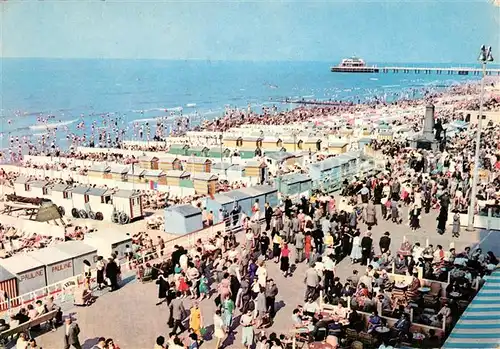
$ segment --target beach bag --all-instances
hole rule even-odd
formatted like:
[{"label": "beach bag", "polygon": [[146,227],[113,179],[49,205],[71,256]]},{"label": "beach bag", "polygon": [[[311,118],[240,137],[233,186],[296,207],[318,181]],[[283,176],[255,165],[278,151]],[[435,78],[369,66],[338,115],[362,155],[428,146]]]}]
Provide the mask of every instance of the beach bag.
[{"label": "beach bag", "polygon": [[207,333],[207,329],[205,327],[201,327],[203,328],[200,328],[200,332],[202,339]]}]

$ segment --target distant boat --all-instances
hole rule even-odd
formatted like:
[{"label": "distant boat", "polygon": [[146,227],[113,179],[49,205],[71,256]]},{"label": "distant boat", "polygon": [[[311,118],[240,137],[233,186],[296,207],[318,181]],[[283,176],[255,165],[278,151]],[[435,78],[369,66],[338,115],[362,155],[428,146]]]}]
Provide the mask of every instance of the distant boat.
[{"label": "distant boat", "polygon": [[348,58],[342,60],[340,64],[334,67],[331,67],[331,71],[334,72],[357,73],[379,73],[379,68],[372,66],[367,66],[364,60],[360,58],[356,57],[352,57]]}]

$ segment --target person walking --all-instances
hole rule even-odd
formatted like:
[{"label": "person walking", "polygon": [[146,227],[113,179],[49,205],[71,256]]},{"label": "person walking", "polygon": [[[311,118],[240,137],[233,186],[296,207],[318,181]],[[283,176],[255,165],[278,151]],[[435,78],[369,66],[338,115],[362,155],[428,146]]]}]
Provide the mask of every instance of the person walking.
[{"label": "person walking", "polygon": [[372,251],[372,247],[373,241],[371,237],[371,231],[368,231],[361,241],[362,255],[362,260],[361,265],[367,265],[367,262],[371,255]]},{"label": "person walking", "polygon": [[79,328],[78,324],[73,322],[71,317],[67,317],[65,321],[64,347],[64,349],[68,349],[72,348],[77,349],[81,349],[80,341],[79,340],[78,336],[80,332],[80,328]]},{"label": "person walking", "polygon": [[300,230],[296,233],[295,238],[295,243],[296,255],[295,264],[299,263],[303,261],[304,251],[304,245],[305,241],[304,240],[305,238],[303,232]]},{"label": "person walking", "polygon": [[289,260],[290,250],[287,243],[283,243],[283,247],[281,250],[280,265],[280,269],[282,272],[284,277],[286,278],[289,272]]},{"label": "person walking", "polygon": [[198,338],[201,338],[202,334],[201,333],[201,329],[203,326],[203,320],[200,307],[199,306],[199,302],[197,301],[196,300],[190,310],[189,325],[190,330],[198,336]]},{"label": "person walking", "polygon": [[173,328],[170,335],[177,335],[177,330],[180,329],[180,333],[184,332],[186,329],[182,323],[182,321],[185,317],[186,311],[184,305],[182,297],[181,299],[182,293],[179,291],[176,292],[176,298],[172,300],[171,305],[171,316],[173,320]]},{"label": "person walking", "polygon": [[219,349],[223,345],[226,335],[224,328],[224,323],[221,316],[221,310],[217,309],[214,314],[213,320],[214,330],[214,337],[217,338],[215,349]]},{"label": "person walking", "polygon": [[381,253],[381,254],[386,252],[390,249],[390,245],[391,241],[390,234],[387,230],[384,234],[385,235],[381,237],[379,241],[379,246]]},{"label": "person walking", "polygon": [[276,297],[278,293],[278,288],[276,284],[273,279],[269,279],[267,283],[265,292],[266,300],[266,307],[267,307],[270,318],[273,319],[275,315],[275,303]]},{"label": "person walking", "polygon": [[305,282],[306,286],[306,290],[304,298],[304,301],[307,301],[309,299],[314,298],[315,293],[318,286],[320,282],[320,278],[315,268],[315,265],[312,265],[306,272]]},{"label": "person walking", "polygon": [[254,330],[253,326],[255,322],[253,317],[252,314],[252,310],[247,310],[247,312],[241,316],[240,320],[240,324],[242,327],[242,345],[246,347],[248,349],[250,349],[253,344],[254,340]]},{"label": "person walking", "polygon": [[104,288],[105,284],[104,274],[105,268],[105,264],[104,260],[102,256],[98,256],[98,261],[97,259],[96,267],[97,273],[96,280],[98,287],[99,290],[102,290]]},{"label": "person walking", "polygon": [[226,298],[222,304],[222,316],[224,324],[225,332],[226,333],[231,333],[231,329],[235,305],[234,301],[230,298]]},{"label": "person walking", "polygon": [[361,261],[362,256],[361,241],[359,232],[356,232],[353,239],[352,243],[352,247],[350,256],[352,264],[353,263],[357,263],[360,259]]},{"label": "person walking", "polygon": [[109,258],[105,268],[106,272],[106,277],[109,281],[111,291],[115,291],[119,288],[118,283],[118,279],[119,269],[115,262],[113,258]]}]

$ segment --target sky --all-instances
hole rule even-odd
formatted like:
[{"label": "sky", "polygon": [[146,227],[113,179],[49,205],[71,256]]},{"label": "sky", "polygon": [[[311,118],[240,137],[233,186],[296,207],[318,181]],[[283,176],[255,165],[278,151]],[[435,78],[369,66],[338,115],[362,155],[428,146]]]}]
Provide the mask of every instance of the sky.
[{"label": "sky", "polygon": [[500,8],[488,0],[433,0],[429,1],[407,0],[366,1],[362,0],[324,1],[305,0],[299,1],[185,1],[65,0],[5,0],[0,3],[0,48],[2,57],[101,58],[136,59],[182,59],[270,61],[337,61],[342,58],[357,55],[369,62],[396,62],[475,63],[479,47],[483,44],[492,45],[494,55],[500,59]]}]

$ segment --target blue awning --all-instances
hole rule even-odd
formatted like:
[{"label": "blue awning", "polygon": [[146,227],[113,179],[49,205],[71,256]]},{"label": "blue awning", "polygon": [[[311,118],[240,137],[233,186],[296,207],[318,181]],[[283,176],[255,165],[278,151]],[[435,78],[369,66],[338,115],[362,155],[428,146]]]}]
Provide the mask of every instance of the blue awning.
[{"label": "blue awning", "polygon": [[456,349],[465,348],[469,349],[480,348],[499,348],[500,344],[500,269],[496,269],[490,276],[486,277],[486,282],[479,292],[467,308],[449,336],[442,349]]}]

